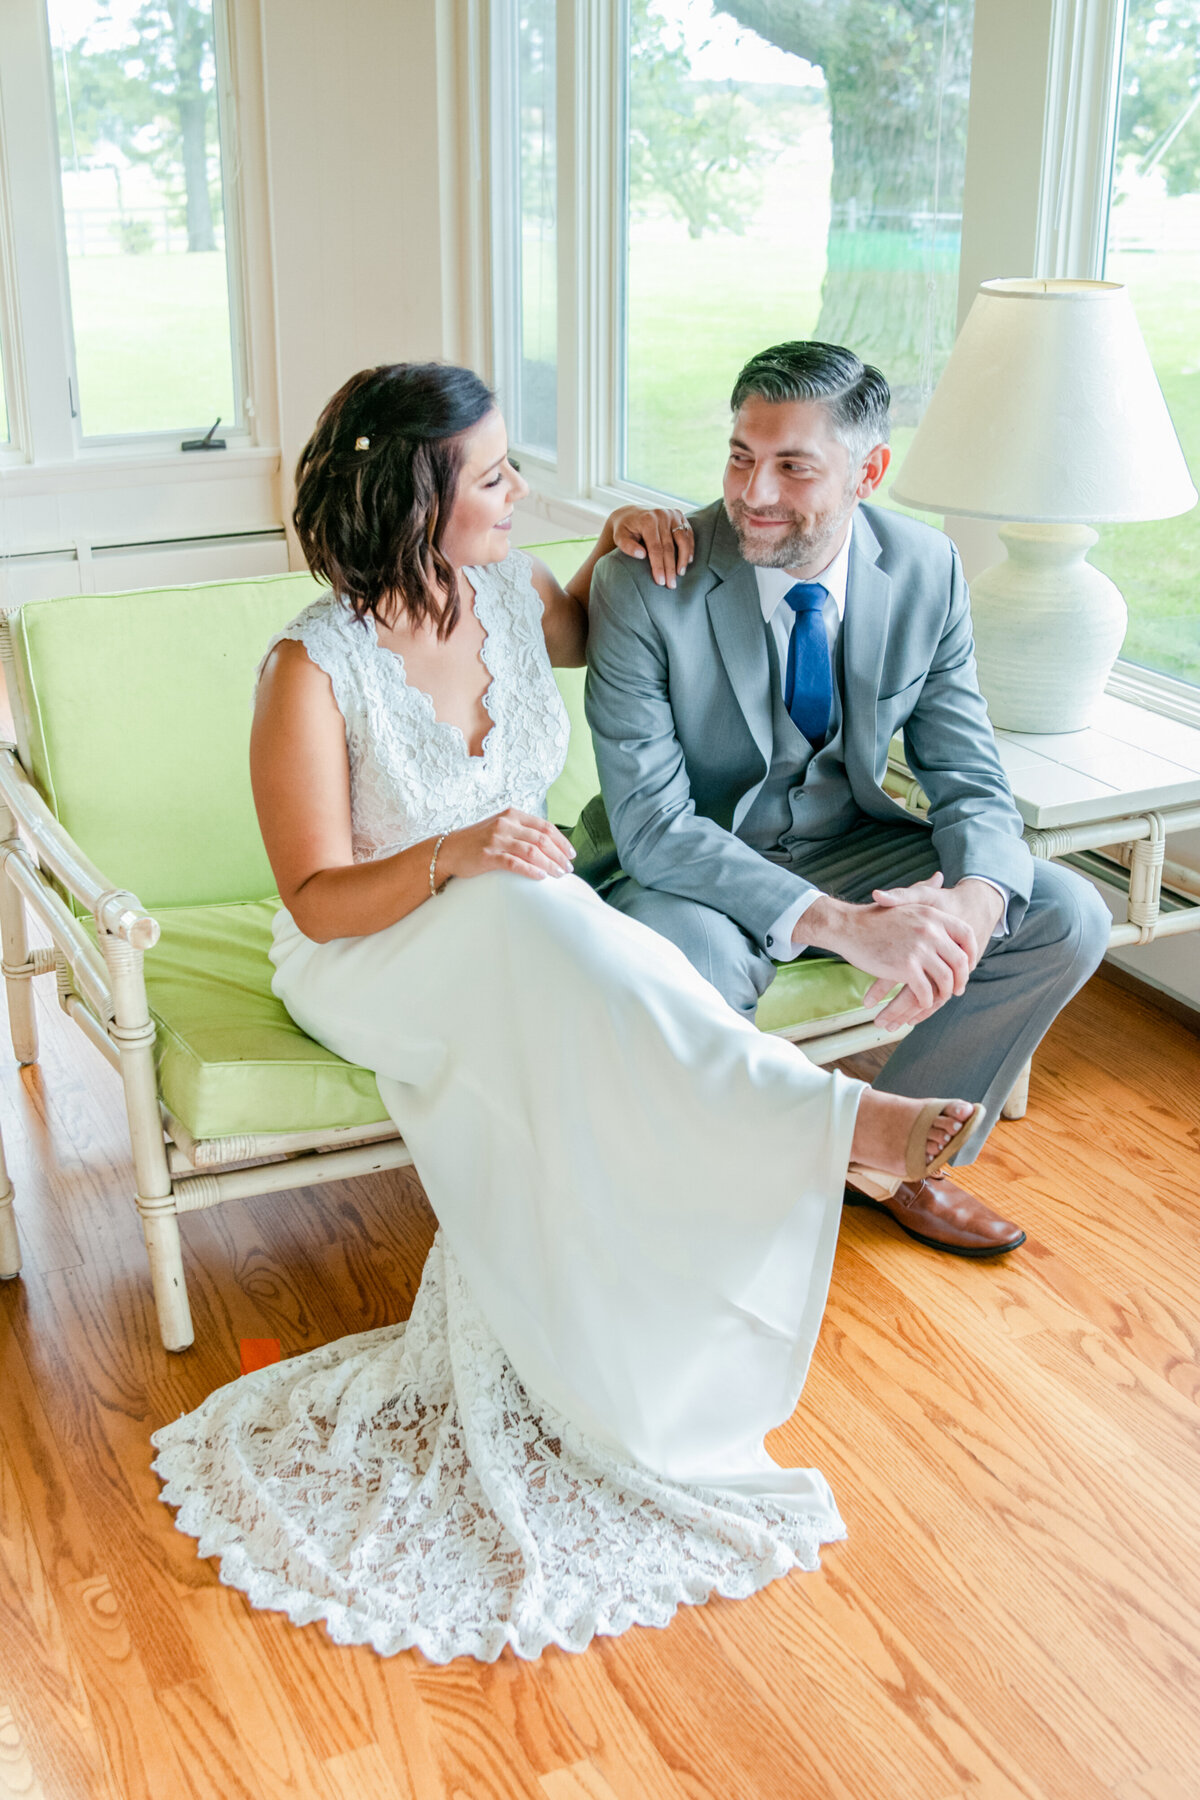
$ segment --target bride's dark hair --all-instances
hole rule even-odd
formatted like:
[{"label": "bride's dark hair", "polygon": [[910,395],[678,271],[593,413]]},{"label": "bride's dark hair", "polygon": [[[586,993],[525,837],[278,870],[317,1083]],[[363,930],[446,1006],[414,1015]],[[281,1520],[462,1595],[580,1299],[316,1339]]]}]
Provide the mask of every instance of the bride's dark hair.
[{"label": "bride's dark hair", "polygon": [[432,620],[441,640],[453,632],[460,610],[456,572],[440,550],[441,540],[454,500],[463,459],[463,436],[495,407],[494,395],[474,372],[457,366],[428,363],[385,365],[356,373],[328,402],[297,464],[294,524],[310,570],[345,598],[360,619],[371,613],[388,621],[390,607],[398,604],[415,626]]}]

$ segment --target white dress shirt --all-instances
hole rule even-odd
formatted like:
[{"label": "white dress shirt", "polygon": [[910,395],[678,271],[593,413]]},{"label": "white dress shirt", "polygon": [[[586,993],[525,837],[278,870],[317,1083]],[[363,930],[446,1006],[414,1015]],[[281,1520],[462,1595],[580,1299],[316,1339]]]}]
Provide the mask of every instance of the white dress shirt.
[{"label": "white dress shirt", "polygon": [[[790,637],[796,616],[791,607],[784,604],[784,596],[798,579],[784,569],[754,566],[763,617],[774,638],[781,683],[785,681]],[[849,558],[853,526],[853,520],[840,548],[823,571],[806,579],[822,584],[828,592],[822,610],[829,641],[831,668],[846,607]],[[811,904],[820,896],[821,890],[813,889],[791,904],[773,923],[764,943],[768,953],[777,963],[795,960],[806,946],[792,942],[795,926]],[[1006,885],[981,876],[1004,900],[1004,910],[992,936],[1007,936],[1007,914],[1011,891]]]}]

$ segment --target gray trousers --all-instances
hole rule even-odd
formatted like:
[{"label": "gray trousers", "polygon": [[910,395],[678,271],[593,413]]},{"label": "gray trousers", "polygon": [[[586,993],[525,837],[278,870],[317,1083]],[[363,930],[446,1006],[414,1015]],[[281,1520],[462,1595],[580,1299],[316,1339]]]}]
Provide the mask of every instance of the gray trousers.
[{"label": "gray trousers", "polygon": [[[1015,932],[992,940],[970,978],[964,995],[952,998],[896,1045],[875,1084],[879,1090],[917,1097],[956,1097],[985,1103],[991,1128],[1018,1076],[1055,1017],[1099,965],[1107,947],[1111,918],[1099,894],[1077,874],[1056,864],[1037,861],[1032,898]],[[752,1017],[758,1001],[775,976],[775,964],[725,913],[661,890],[647,890],[626,876],[605,896],[612,905],[670,938],[736,1009]],[[906,885],[930,876],[938,868],[930,834],[920,826],[868,822],[833,842],[807,845],[791,866],[824,891],[853,902],[867,901],[873,888]],[[984,1138],[978,1133],[954,1161],[973,1162]]]}]

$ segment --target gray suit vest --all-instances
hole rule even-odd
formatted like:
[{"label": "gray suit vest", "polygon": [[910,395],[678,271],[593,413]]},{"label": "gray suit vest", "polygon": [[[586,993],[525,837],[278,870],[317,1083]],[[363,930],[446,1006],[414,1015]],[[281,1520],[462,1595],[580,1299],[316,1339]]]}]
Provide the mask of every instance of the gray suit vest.
[{"label": "gray suit vest", "polygon": [[[796,808],[792,800],[793,790],[804,785],[810,766],[816,760],[812,745],[791,719],[784,705],[781,674],[774,634],[764,621],[770,671],[772,711],[772,752],[769,770],[758,794],[738,829],[737,836],[770,859],[784,864],[792,862],[792,854],[780,841],[794,832]],[[826,777],[834,772],[825,765],[841,762],[840,741],[842,714],[841,687],[841,633],[834,656],[833,706],[829,737],[818,755]],[[841,782],[835,782],[839,813],[849,797],[843,770]]]}]

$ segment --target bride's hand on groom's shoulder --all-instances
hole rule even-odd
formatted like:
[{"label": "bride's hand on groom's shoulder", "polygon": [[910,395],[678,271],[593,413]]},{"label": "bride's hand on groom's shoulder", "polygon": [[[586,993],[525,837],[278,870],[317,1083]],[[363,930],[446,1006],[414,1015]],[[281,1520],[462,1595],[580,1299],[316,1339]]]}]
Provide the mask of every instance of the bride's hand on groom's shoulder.
[{"label": "bride's hand on groom's shoulder", "polygon": [[511,807],[472,826],[448,834],[437,859],[438,876],[468,878],[490,872],[507,871],[538,880],[571,872],[575,853],[569,841],[559,829],[546,820]]},{"label": "bride's hand on groom's shoulder", "polygon": [[609,520],[617,549],[638,560],[647,560],[655,583],[673,589],[694,558],[694,535],[683,509],[663,507],[655,508],[630,504],[614,512]]}]

